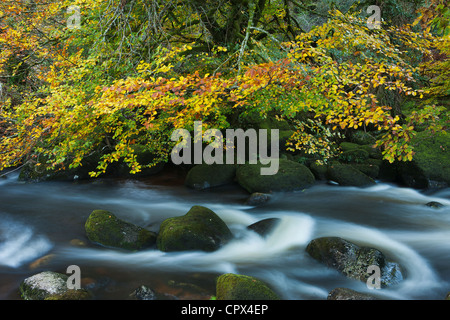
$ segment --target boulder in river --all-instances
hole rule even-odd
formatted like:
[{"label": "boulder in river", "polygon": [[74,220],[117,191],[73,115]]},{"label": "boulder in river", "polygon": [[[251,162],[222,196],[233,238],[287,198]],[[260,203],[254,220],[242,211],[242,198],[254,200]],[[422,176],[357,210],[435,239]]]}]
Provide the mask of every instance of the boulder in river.
[{"label": "boulder in river", "polygon": [[105,210],[94,210],[88,218],[85,224],[85,228],[86,234],[90,241],[109,247],[112,247],[135,251],[154,246],[156,243],[156,235],[155,233],[143,228],[120,219],[110,212]]},{"label": "boulder in river", "polygon": [[309,255],[315,259],[336,270],[350,278],[362,281],[367,282],[374,272],[369,270],[369,266],[375,266],[379,268],[380,272],[380,283],[381,287],[385,287],[399,283],[403,278],[400,267],[397,263],[388,261],[383,253],[377,249],[363,246],[359,246],[339,237],[323,237],[312,240],[307,246],[306,250]]},{"label": "boulder in river", "polygon": [[443,208],[445,206],[441,203],[436,201],[431,201],[425,204],[425,205],[429,207],[437,209],[439,208]]},{"label": "boulder in river", "polygon": [[278,225],[281,220],[280,218],[267,218],[254,223],[248,226],[247,229],[253,230],[255,232],[262,236],[265,236],[269,234]]},{"label": "boulder in river", "polygon": [[430,135],[426,132],[418,132],[411,142],[414,148],[415,153],[411,162],[401,162],[397,164],[400,182],[409,187],[414,188],[437,188],[450,186],[450,134],[443,132]]},{"label": "boulder in river", "polygon": [[362,172],[351,165],[347,164],[333,163],[328,168],[327,175],[328,179],[336,182],[342,186],[348,186],[365,187],[370,186],[375,184],[375,181],[370,177]]},{"label": "boulder in river", "polygon": [[91,299],[91,293],[84,289],[69,289],[67,284],[68,276],[66,275],[51,271],[44,271],[27,278],[20,284],[19,289],[21,296],[24,300],[84,300]]},{"label": "boulder in river", "polygon": [[225,185],[233,182],[236,174],[236,166],[227,164],[200,164],[191,168],[188,173],[185,180],[185,185],[191,188],[199,190]]},{"label": "boulder in river", "polygon": [[315,177],[308,167],[299,163],[289,160],[283,159],[279,159],[279,163],[278,172],[273,175],[261,175],[261,168],[268,166],[260,163],[256,164],[244,164],[239,166],[236,172],[237,182],[250,193],[259,192],[263,193],[300,190],[309,187],[315,183]]},{"label": "boulder in river", "polygon": [[252,193],[245,203],[246,205],[255,206],[261,205],[266,203],[270,200],[271,196],[271,195],[266,193],[254,192],[256,193]]},{"label": "boulder in river", "polygon": [[165,252],[174,251],[199,250],[208,252],[216,250],[232,238],[232,234],[225,222],[214,212],[208,208],[201,206],[194,206],[183,216],[168,218],[161,223],[159,232],[157,238],[157,245],[160,250]]},{"label": "boulder in river", "polygon": [[336,288],[331,291],[328,295],[327,300],[377,300],[379,299],[369,294],[365,293],[358,292],[354,290],[346,288]]},{"label": "boulder in river", "polygon": [[280,300],[280,298],[267,284],[260,280],[251,276],[228,273],[218,277],[216,287],[216,294],[217,300]]}]

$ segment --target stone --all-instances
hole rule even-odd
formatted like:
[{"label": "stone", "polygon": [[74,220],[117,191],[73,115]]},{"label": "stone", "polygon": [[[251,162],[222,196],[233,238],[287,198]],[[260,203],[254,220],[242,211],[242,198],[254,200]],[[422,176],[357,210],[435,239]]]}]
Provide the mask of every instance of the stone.
[{"label": "stone", "polygon": [[280,297],[264,282],[256,278],[249,276],[229,273],[218,276],[216,287],[216,292],[217,300],[280,300]]},{"label": "stone", "polygon": [[251,195],[247,200],[245,204],[248,205],[252,206],[256,206],[261,205],[266,203],[271,199],[271,195],[269,194],[257,192],[253,193]]},{"label": "stone", "polygon": [[352,165],[346,164],[334,163],[328,167],[327,176],[328,179],[336,182],[342,186],[351,186],[364,187],[371,186],[377,183],[370,177],[359,170],[353,167]]},{"label": "stone", "polygon": [[105,210],[94,210],[87,219],[85,226],[86,235],[90,241],[109,247],[122,248],[122,249],[135,251],[154,246],[156,243],[156,235],[155,233],[143,228],[120,219],[110,212]]},{"label": "stone", "polygon": [[377,298],[369,294],[358,292],[354,290],[346,288],[336,288],[331,291],[328,295],[327,300],[378,300]]},{"label": "stone", "polygon": [[262,236],[265,236],[269,234],[278,225],[281,220],[280,218],[267,218],[269,219],[264,219],[252,224],[247,227],[247,229],[252,230]]},{"label": "stone", "polygon": [[194,189],[201,190],[224,185],[228,184],[233,182],[236,174],[236,165],[218,164],[201,164],[195,166],[189,170],[185,180],[185,185],[189,187]]},{"label": "stone", "polygon": [[157,239],[157,246],[159,250],[167,252],[172,251],[178,251],[197,250],[210,252],[218,249],[232,238],[232,234],[225,222],[211,210],[202,206],[193,206],[184,216],[168,218],[161,223]]},{"label": "stone", "polygon": [[74,289],[68,289],[67,283],[68,277],[67,275],[51,271],[44,271],[27,278],[21,282],[19,289],[21,296],[25,300],[83,300],[90,299],[91,295],[87,290],[81,289],[76,290]]},{"label": "stone", "polygon": [[344,239],[337,237],[323,237],[312,240],[307,246],[306,251],[311,257],[327,266],[335,269],[349,278],[367,282],[373,273],[368,271],[369,266],[377,266],[380,271],[380,283],[381,287],[386,287],[400,282],[403,278],[400,265],[394,262],[388,261],[382,252],[375,248],[365,247],[361,247]]},{"label": "stone", "polygon": [[265,165],[259,164],[244,164],[239,166],[236,173],[237,181],[240,185],[250,193],[259,192],[264,193],[301,190],[312,186],[315,182],[315,178],[311,171],[306,166],[296,162],[284,159],[279,159],[279,168],[277,173],[273,175],[260,175],[260,168]]}]

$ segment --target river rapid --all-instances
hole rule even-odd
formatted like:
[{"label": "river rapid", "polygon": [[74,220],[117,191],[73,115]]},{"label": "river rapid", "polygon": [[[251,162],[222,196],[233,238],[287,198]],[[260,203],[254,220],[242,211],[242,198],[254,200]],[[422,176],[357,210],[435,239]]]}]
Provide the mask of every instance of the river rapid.
[{"label": "river rapid", "polygon": [[[376,295],[383,299],[406,300],[443,300],[450,289],[450,189],[426,192],[383,183],[367,188],[344,187],[326,184],[318,184],[304,191],[274,194],[270,202],[258,207],[244,205],[249,194],[236,184],[203,191],[194,191],[183,186],[183,177],[176,173],[164,173],[154,177],[138,180],[103,180],[84,182],[56,182],[26,183],[18,181],[13,173],[6,179],[0,179],[0,300],[19,300],[18,286],[22,280],[41,271],[50,270],[65,273],[69,265],[80,266],[83,288],[91,289],[96,299],[134,299],[130,294],[141,285],[145,285],[162,294],[164,298],[193,299],[208,299],[215,294],[215,280],[218,275],[230,272],[254,276],[266,282],[285,300],[325,300],[330,291],[340,286]],[[214,211],[225,221],[235,236],[234,240],[215,252],[176,252],[166,253],[153,249],[136,252],[126,252],[89,243],[84,231],[84,222],[94,209],[107,209],[122,219],[157,232],[162,221],[170,217],[183,215],[194,205],[203,205]],[[360,245],[378,248],[391,260],[398,262],[405,270],[405,279],[398,285],[377,290],[369,287],[365,283],[350,279],[312,259],[304,250],[312,239],[323,236],[338,236]],[[269,235],[262,237],[246,227],[260,219],[280,217],[281,221]],[[431,201],[439,201],[445,207],[433,208],[424,205]],[[44,256],[50,257],[39,264],[34,262]]]}]

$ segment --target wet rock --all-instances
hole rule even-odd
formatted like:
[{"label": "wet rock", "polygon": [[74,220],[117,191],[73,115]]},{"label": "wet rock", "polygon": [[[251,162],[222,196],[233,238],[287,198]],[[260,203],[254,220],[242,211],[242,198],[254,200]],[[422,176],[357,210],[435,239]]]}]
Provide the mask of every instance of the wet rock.
[{"label": "wet rock", "polygon": [[87,291],[83,289],[76,290],[74,289],[68,289],[67,283],[68,277],[67,275],[58,273],[51,271],[45,271],[27,278],[20,284],[19,289],[21,296],[24,300],[85,300],[91,298],[91,294]]},{"label": "wet rock", "polygon": [[328,179],[336,182],[342,186],[348,186],[365,187],[370,186],[375,184],[375,181],[370,177],[359,170],[350,165],[346,164],[334,163],[328,167],[327,176]]},{"label": "wet rock", "polygon": [[314,184],[315,178],[311,171],[306,166],[296,162],[284,159],[279,159],[279,165],[278,172],[273,175],[261,175],[261,167],[267,167],[270,165],[256,164],[248,164],[240,165],[237,170],[236,173],[237,182],[246,190],[251,193],[257,192],[264,193],[283,191],[289,191],[300,190],[309,187]]},{"label": "wet rock", "polygon": [[180,251],[191,250],[212,251],[216,250],[232,238],[232,234],[228,227],[221,218],[216,215],[212,210],[202,206],[193,206],[185,216],[168,218],[161,223],[157,239],[157,246],[162,251]]},{"label": "wet rock", "polygon": [[352,166],[356,169],[360,171],[368,176],[373,179],[377,179],[378,178],[380,169],[379,166],[373,164],[365,163],[361,163],[359,164],[353,164]]},{"label": "wet rock", "polygon": [[185,184],[187,186],[199,190],[225,185],[233,182],[236,174],[236,165],[218,164],[213,164],[209,165],[205,164],[197,165],[190,169],[186,177]]},{"label": "wet rock", "polygon": [[150,288],[144,285],[142,285],[133,292],[130,296],[138,300],[156,300],[157,298],[157,294]]},{"label": "wet rock", "polygon": [[73,246],[82,247],[86,246],[86,242],[80,239],[73,239],[68,243]]},{"label": "wet rock", "polygon": [[270,200],[271,196],[270,194],[256,192],[252,194],[251,195],[248,199],[247,198],[246,204],[252,206],[256,206],[261,205],[266,203]]},{"label": "wet rock", "polygon": [[94,210],[88,218],[85,224],[85,228],[86,234],[90,241],[109,247],[121,248],[128,250],[139,250],[154,246],[156,243],[156,234],[153,232],[120,219],[110,212],[105,210]]},{"label": "wet rock", "polygon": [[31,269],[35,269],[40,268],[49,264],[50,262],[56,256],[53,254],[49,254],[37,259],[31,263],[30,262],[29,268]]},{"label": "wet rock", "polygon": [[311,171],[314,175],[317,180],[326,180],[326,176],[328,168],[329,167],[325,164],[321,164],[317,162],[312,162],[309,167]]},{"label": "wet rock", "polygon": [[441,208],[445,206],[439,202],[433,201],[426,203],[426,206],[433,208]]},{"label": "wet rock", "polygon": [[307,253],[312,257],[330,267],[335,269],[347,277],[365,282],[367,282],[373,273],[368,270],[369,266],[377,266],[380,271],[380,282],[381,288],[399,283],[403,278],[400,267],[397,263],[388,261],[382,252],[377,249],[368,247],[361,247],[344,239],[337,237],[323,237],[321,238],[313,239],[306,248]]},{"label": "wet rock", "polygon": [[282,219],[276,218],[269,218],[257,222],[253,224],[248,226],[247,228],[254,231],[262,236],[265,236],[269,234],[278,224],[281,220]]},{"label": "wet rock", "polygon": [[224,274],[218,277],[216,287],[216,292],[217,300],[280,300],[279,296],[270,288],[265,283],[258,279],[250,276],[234,274],[228,273],[229,274]]},{"label": "wet rock", "polygon": [[414,148],[415,153],[412,162],[400,163],[397,164],[400,180],[400,182],[409,187],[416,188],[442,188],[450,185],[450,157],[448,156],[450,149],[450,135],[445,133],[437,133],[429,137],[426,132],[418,132],[411,142]]},{"label": "wet rock", "polygon": [[369,294],[358,292],[354,290],[346,288],[337,288],[332,290],[329,294],[327,298],[327,300],[378,300],[377,298]]}]

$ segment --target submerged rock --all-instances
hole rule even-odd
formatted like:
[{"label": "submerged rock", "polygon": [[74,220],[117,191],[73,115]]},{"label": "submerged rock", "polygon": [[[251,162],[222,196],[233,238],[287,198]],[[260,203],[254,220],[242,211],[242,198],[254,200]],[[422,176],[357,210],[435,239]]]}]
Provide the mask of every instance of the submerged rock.
[{"label": "submerged rock", "polygon": [[51,271],[45,271],[27,278],[20,284],[19,289],[22,298],[26,300],[83,300],[90,299],[91,295],[87,290],[81,289],[76,290],[74,289],[68,289],[67,283],[68,277],[67,275],[58,273]]},{"label": "submerged rock", "polygon": [[255,192],[256,193],[252,193],[250,197],[247,199],[246,204],[252,206],[256,206],[261,205],[268,202],[270,200],[271,196],[270,194]]},{"label": "submerged rock", "polygon": [[148,230],[117,218],[115,215],[108,211],[104,210],[94,210],[88,218],[85,224],[85,228],[86,234],[90,241],[109,247],[121,248],[128,250],[139,250],[153,246],[156,242],[156,234]]},{"label": "submerged rock", "polygon": [[312,257],[330,267],[335,269],[346,276],[350,278],[362,281],[367,282],[373,273],[368,270],[369,266],[377,266],[380,270],[380,286],[384,287],[396,284],[403,279],[400,266],[397,263],[388,261],[382,252],[377,249],[368,247],[361,247],[344,239],[337,237],[323,237],[321,238],[313,239],[306,248],[307,253]]},{"label": "submerged rock", "polygon": [[267,218],[269,219],[264,219],[248,226],[247,228],[254,231],[262,236],[265,236],[269,234],[278,225],[281,220],[280,218]]},{"label": "submerged rock", "polygon": [[134,290],[132,294],[130,294],[130,296],[138,300],[157,300],[157,295],[155,291],[154,291],[150,288],[144,285],[142,285],[135,290]]},{"label": "submerged rock", "polygon": [[328,295],[327,300],[377,300],[379,299],[369,294],[358,292],[354,290],[346,288],[336,288],[331,291]]},{"label": "submerged rock", "polygon": [[426,202],[426,206],[433,208],[441,208],[445,206],[442,203],[434,201],[432,201],[427,203]]},{"label": "submerged rock", "polygon": [[213,164],[209,165],[205,164],[197,165],[190,169],[186,177],[185,184],[187,186],[199,190],[225,185],[233,182],[236,174],[236,165],[218,164]]},{"label": "submerged rock", "polygon": [[258,279],[250,276],[234,274],[228,273],[229,274],[224,274],[218,277],[216,287],[216,295],[218,300],[280,300],[280,297],[270,288],[265,283]]},{"label": "submerged rock", "polygon": [[160,228],[157,239],[157,245],[160,251],[180,251],[191,250],[212,251],[216,250],[232,238],[232,234],[225,222],[211,210],[202,206],[193,206],[184,216],[168,218],[162,222]]},{"label": "submerged rock", "polygon": [[314,184],[315,178],[311,171],[306,166],[296,162],[284,159],[279,159],[279,165],[278,172],[273,175],[261,175],[261,168],[269,166],[258,163],[259,164],[245,164],[238,167],[236,174],[237,182],[246,190],[251,193],[257,192],[264,193],[283,191],[291,191],[300,190],[309,187]]}]

